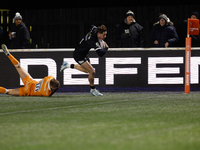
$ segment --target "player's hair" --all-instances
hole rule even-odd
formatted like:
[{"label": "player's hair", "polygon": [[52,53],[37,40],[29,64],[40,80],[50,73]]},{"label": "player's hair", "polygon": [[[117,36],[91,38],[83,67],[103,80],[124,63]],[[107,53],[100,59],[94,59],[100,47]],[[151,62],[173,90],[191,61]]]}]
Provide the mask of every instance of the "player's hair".
[{"label": "player's hair", "polygon": [[60,86],[60,82],[56,79],[52,79],[50,82],[50,86],[51,86],[58,89]]},{"label": "player's hair", "polygon": [[101,34],[106,31],[107,31],[107,30],[106,26],[102,24],[101,26],[97,27],[97,33],[101,33]]}]

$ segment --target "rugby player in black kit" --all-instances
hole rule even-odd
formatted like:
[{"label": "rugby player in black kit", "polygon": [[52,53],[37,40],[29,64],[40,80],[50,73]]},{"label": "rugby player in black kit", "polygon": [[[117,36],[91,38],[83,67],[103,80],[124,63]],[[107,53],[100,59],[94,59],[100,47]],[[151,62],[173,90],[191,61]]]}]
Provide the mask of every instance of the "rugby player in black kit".
[{"label": "rugby player in black kit", "polygon": [[109,47],[108,46],[106,42],[104,42],[105,46],[105,48],[104,48],[101,46],[102,42],[106,37],[107,33],[107,29],[105,25],[98,26],[100,27],[93,26],[91,30],[80,42],[78,47],[76,47],[74,52],[73,53],[73,57],[78,64],[70,64],[64,61],[61,67],[60,71],[62,71],[67,68],[74,68],[78,70],[89,74],[88,78],[90,85],[91,88],[90,93],[95,96],[101,96],[104,95],[97,90],[96,89],[94,85],[95,70],[91,64],[90,65],[90,60],[88,56],[88,54],[91,48],[94,48],[99,56],[102,57],[107,51]]}]

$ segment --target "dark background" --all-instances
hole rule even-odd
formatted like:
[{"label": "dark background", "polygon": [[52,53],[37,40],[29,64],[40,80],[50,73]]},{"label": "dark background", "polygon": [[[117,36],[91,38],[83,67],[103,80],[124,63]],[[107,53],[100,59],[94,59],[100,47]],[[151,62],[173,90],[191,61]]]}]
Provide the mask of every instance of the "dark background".
[{"label": "dark background", "polygon": [[173,1],[126,1],[121,1],[117,2],[111,1],[79,1],[75,0],[71,1],[33,1],[20,1],[5,2],[0,6],[1,10],[1,25],[4,31],[4,42],[9,46],[8,32],[12,25],[13,19],[16,12],[20,12],[23,18],[23,21],[30,31],[30,25],[32,27],[32,31],[29,32],[32,40],[30,48],[72,48],[76,46],[84,35],[89,31],[91,23],[97,26],[104,24],[106,25],[108,29],[108,35],[106,41],[110,47],[118,47],[118,42],[114,36],[115,29],[115,25],[123,21],[128,10],[132,10],[135,14],[136,18],[135,17],[136,21],[144,27],[143,35],[144,37],[144,47],[149,47],[149,42],[150,32],[154,23],[158,21],[158,15],[160,12],[166,14],[174,24],[175,27],[180,38],[179,42],[174,46],[183,47],[184,45],[184,37],[185,35],[183,29],[185,25],[183,22],[183,20],[190,16],[191,12],[196,11],[200,11],[200,4],[197,2],[193,3],[183,2],[178,3]]}]

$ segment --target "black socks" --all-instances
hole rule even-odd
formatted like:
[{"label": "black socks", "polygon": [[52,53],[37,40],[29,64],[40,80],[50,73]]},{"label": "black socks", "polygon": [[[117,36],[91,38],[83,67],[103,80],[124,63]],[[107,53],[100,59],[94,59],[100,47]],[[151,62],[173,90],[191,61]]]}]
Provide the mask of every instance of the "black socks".
[{"label": "black socks", "polygon": [[95,86],[90,86],[91,89],[95,89]]},{"label": "black socks", "polygon": [[74,64],[72,64],[71,63],[70,68],[74,69]]}]

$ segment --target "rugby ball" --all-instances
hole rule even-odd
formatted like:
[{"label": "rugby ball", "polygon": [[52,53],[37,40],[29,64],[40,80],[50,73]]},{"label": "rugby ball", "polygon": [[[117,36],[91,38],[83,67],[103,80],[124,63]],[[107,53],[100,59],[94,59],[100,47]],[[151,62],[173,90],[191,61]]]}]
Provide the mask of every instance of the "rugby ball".
[{"label": "rugby ball", "polygon": [[101,49],[104,49],[106,46],[105,42],[103,40],[99,40],[100,45]]}]

